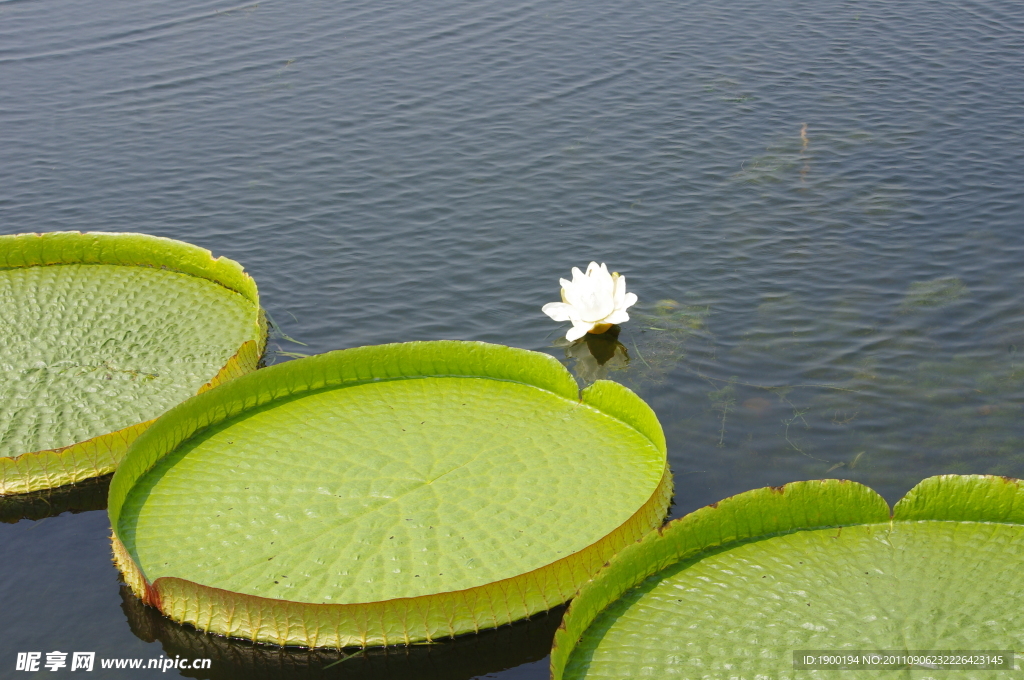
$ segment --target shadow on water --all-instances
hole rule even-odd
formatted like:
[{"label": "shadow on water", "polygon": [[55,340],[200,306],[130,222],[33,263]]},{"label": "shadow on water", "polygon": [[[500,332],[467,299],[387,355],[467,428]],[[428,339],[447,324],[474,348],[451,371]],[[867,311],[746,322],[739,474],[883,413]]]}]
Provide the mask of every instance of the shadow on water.
[{"label": "shadow on water", "polygon": [[574,343],[561,338],[552,345],[565,351],[564,363],[570,368],[579,381],[586,385],[602,379],[614,379],[636,390],[650,384],[663,382],[669,372],[674,369],[685,356],[695,340],[711,338],[705,328],[705,319],[710,312],[709,308],[685,304],[669,299],[662,299],[652,305],[640,305],[630,310],[632,324],[626,335],[622,335],[623,328],[617,324],[600,334],[589,333]]},{"label": "shadow on water", "polygon": [[621,329],[618,325],[613,325],[605,332],[598,334],[588,333],[582,338],[572,342],[561,338],[553,344],[557,348],[564,348],[565,354],[564,363],[571,364],[571,369],[577,378],[586,385],[607,378],[610,371],[621,370],[628,366],[630,359],[626,348],[618,339]]},{"label": "shadow on water", "polygon": [[23,519],[38,520],[59,515],[65,512],[78,513],[89,511],[106,509],[108,489],[112,475],[107,475],[102,477],[86,480],[80,483],[57,488],[9,496],[0,496],[0,522],[15,523]]},{"label": "shadow on water", "polygon": [[562,618],[565,606],[560,606],[527,620],[477,634],[463,636],[435,644],[404,647],[337,650],[270,646],[217,636],[175,623],[136,598],[125,584],[120,589],[123,610],[133,634],[145,642],[159,641],[167,657],[212,659],[211,669],[179,671],[183,676],[206,680],[346,679],[385,680],[467,680],[541,660],[549,653],[554,633]]}]

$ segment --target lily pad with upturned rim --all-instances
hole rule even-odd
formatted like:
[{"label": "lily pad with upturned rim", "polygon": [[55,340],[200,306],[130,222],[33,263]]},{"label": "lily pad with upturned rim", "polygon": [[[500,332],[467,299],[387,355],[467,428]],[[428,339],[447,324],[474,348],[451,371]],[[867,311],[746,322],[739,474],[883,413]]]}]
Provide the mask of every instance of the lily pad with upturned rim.
[{"label": "lily pad with upturned rim", "polygon": [[0,494],[15,494],[60,486],[111,473],[129,445],[151,421],[172,406],[201,391],[256,368],[264,346],[266,330],[255,285],[238,263],[222,257],[215,260],[208,250],[169,239],[139,234],[59,232],[0,236]]},{"label": "lily pad with upturned rim", "polygon": [[672,492],[663,433],[651,409],[626,387],[601,381],[580,393],[572,376],[552,356],[477,342],[436,341],[348,349],[270,367],[193,398],[167,413],[134,443],[111,483],[109,505],[115,560],[135,594],[173,619],[218,634],[284,645],[341,647],[401,644],[451,637],[516,621],[561,604],[617,551],[662,522]]},{"label": "lily pad with upturned rim", "polygon": [[[1024,490],[1020,481],[998,477],[946,475],[924,480],[895,505],[891,517],[886,502],[868,487],[839,479],[803,482],[742,493],[674,521],[618,554],[574,599],[555,638],[551,661],[553,680],[618,679],[627,677],[690,678],[798,678],[823,671],[794,670],[794,651],[819,650],[837,654],[859,650],[1020,650],[1024,644],[1024,613],[1019,605],[1024,586],[1020,565],[1024,552]],[[956,677],[1007,677],[1016,671],[960,671]],[[874,670],[871,677],[910,678],[909,670]]]}]

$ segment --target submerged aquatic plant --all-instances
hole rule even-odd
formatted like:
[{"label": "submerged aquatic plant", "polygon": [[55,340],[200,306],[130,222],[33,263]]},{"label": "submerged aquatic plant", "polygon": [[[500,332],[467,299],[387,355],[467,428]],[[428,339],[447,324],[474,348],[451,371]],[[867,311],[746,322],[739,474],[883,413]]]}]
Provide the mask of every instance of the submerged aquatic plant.
[{"label": "submerged aquatic plant", "polygon": [[541,310],[555,321],[571,321],[573,326],[566,334],[566,340],[575,341],[589,333],[602,334],[614,325],[624,323],[630,319],[626,309],[635,304],[638,298],[635,294],[626,292],[625,277],[615,272],[609,273],[606,264],[591,262],[585,274],[577,267],[572,268],[573,280],[560,279],[562,302],[552,302],[543,306]]},{"label": "submerged aquatic plant", "polygon": [[962,280],[956,277],[944,277],[933,280],[912,283],[898,309],[899,313],[904,314],[925,309],[942,307],[959,300],[969,292],[967,287]]}]

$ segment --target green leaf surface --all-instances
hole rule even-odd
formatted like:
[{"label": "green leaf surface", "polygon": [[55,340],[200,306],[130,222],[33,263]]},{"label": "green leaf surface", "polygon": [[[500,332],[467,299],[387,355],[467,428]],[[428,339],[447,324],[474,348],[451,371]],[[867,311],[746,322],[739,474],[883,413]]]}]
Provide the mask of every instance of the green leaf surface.
[{"label": "green leaf surface", "polygon": [[660,426],[642,400],[616,385],[596,405],[579,399],[572,376],[550,356],[481,343],[435,342],[358,348],[282,364],[236,380],[193,399],[168,413],[136,441],[111,484],[110,515],[116,534],[148,584],[174,578],[246,596],[317,605],[376,603],[472,590],[535,573],[540,581],[551,564],[582,554],[627,524],[665,488],[665,455]]},{"label": "green leaf surface", "polygon": [[[1020,483],[1002,478],[944,476],[925,480],[900,501],[891,520],[882,499],[861,485],[833,480],[796,483],[781,488],[753,490],[681,518],[623,550],[574,600],[556,637],[552,658],[552,678],[783,678],[839,676],[839,672],[793,670],[793,653],[798,650],[1011,650],[1024,644],[1024,615],[1018,603],[1023,588],[1018,566],[1024,553],[1024,527],[1019,520]],[[1009,677],[1009,671],[960,671],[955,677]],[[871,671],[871,677],[910,678],[909,671]]]},{"label": "green leaf surface", "polygon": [[0,236],[0,494],[50,487],[112,472],[127,444],[150,420],[209,385],[254,368],[265,338],[254,284],[237,263],[221,258],[214,260],[208,251],[185,243],[138,234],[65,233]]},{"label": "green leaf surface", "polygon": [[153,418],[196,393],[253,334],[255,312],[251,302],[215,282],[176,272],[144,267],[105,265],[54,265],[0,271],[0,455],[13,456],[32,451],[61,447]]}]

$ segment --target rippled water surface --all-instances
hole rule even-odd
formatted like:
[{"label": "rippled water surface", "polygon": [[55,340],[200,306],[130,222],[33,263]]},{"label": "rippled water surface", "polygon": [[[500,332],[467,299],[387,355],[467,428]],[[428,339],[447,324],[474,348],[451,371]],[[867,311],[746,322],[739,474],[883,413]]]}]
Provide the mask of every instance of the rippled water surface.
[{"label": "rippled water surface", "polygon": [[[186,240],[245,264],[280,331],[306,346],[276,337],[270,360],[366,344],[437,338],[485,340],[554,353],[589,380],[598,368],[582,349],[558,346],[562,329],[539,311],[558,296],[558,278],[594,259],[624,273],[641,301],[619,338],[625,349],[600,370],[638,390],[657,412],[668,434],[678,514],[750,488],[808,478],[843,477],[869,484],[893,502],[924,476],[949,472],[1024,476],[1024,190],[1024,5],[1013,1],[682,2],[264,2],[243,6],[206,2],[0,1],[0,233],[67,230],[139,231]],[[84,512],[0,526],[0,675],[11,671],[16,651],[96,651],[99,656],[215,656],[213,677],[543,678],[554,615],[457,646],[361,656],[321,670],[339,657],[223,644],[153,617],[122,594],[110,558],[101,496],[68,503]]]}]

